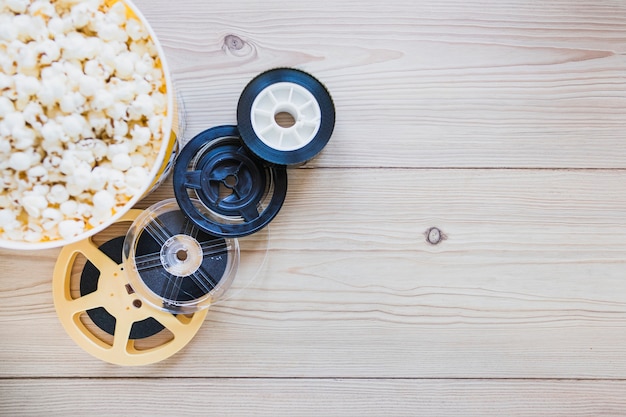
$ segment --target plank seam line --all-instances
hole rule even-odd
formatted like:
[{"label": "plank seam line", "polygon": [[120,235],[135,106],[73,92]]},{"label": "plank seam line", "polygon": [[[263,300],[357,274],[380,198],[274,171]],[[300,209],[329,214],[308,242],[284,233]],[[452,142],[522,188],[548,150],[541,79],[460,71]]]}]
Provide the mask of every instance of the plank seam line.
[{"label": "plank seam line", "polygon": [[410,171],[442,171],[446,170],[453,171],[545,171],[568,172],[626,172],[626,167],[611,167],[607,168],[591,167],[505,167],[501,166],[491,167],[459,167],[455,166],[445,167],[425,167],[393,166],[389,167],[385,166],[324,166],[306,167],[296,168],[298,169],[343,170],[394,170],[401,171],[405,170]]},{"label": "plank seam line", "polygon": [[234,380],[285,381],[289,380],[296,381],[428,381],[433,382],[440,381],[455,382],[453,381],[474,382],[590,382],[616,382],[614,383],[626,382],[626,378],[547,378],[533,377],[529,378],[501,377],[488,378],[464,377],[361,377],[273,377],[226,377],[222,376],[214,377],[192,376],[77,376],[61,376],[51,377],[47,376],[33,377],[16,377],[0,377],[0,382],[5,381],[26,381],[47,380],[52,381],[75,380],[163,380],[175,379],[179,380],[183,379],[188,380],[213,380],[217,381],[226,380]]}]

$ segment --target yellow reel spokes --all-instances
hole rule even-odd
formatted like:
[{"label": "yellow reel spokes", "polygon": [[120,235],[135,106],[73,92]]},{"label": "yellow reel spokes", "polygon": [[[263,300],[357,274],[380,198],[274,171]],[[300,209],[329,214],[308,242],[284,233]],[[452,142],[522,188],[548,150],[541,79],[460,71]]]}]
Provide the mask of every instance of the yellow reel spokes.
[{"label": "yellow reel spokes", "polygon": [[[167,358],[182,349],[195,335],[203,322],[208,310],[199,311],[187,316],[176,316],[168,312],[159,310],[142,301],[128,285],[123,265],[116,262],[103,252],[90,238],[65,247],[61,252],[55,266],[53,281],[53,297],[57,314],[66,331],[79,346],[96,358],[119,365],[142,365],[157,362]],[[88,264],[81,265],[78,261],[81,255],[98,270],[97,289],[87,294],[74,296],[73,279],[77,274],[75,270],[80,269],[82,280],[84,271]],[[134,325],[148,320],[156,321],[165,330],[146,338],[132,338]],[[115,330],[109,334],[89,318],[88,312],[100,310],[109,317]],[[131,210],[116,223],[131,222],[143,211],[139,210]]]}]

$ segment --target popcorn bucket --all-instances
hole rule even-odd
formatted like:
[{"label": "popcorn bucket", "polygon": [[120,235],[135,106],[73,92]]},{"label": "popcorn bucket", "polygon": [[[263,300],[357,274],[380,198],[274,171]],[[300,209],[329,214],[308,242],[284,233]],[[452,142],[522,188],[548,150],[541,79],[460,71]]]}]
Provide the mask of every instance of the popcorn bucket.
[{"label": "popcorn bucket", "polygon": [[[88,190],[79,194],[84,201],[81,207],[87,207],[86,215],[67,215],[63,212],[64,217],[55,224],[55,219],[39,219],[32,215],[50,208],[47,214],[61,212],[65,203],[51,203],[48,194],[48,207],[27,207],[15,190],[0,188],[5,207],[0,204],[0,248],[20,250],[35,250],[59,247],[83,240],[103,230],[119,220],[141,199],[159,186],[168,174],[176,155],[179,145],[179,109],[177,108],[174,90],[163,50],[153,30],[145,18],[130,0],[104,0],[101,6],[108,14],[115,6],[118,16],[125,14],[124,29],[131,20],[139,23],[141,28],[147,32],[143,39],[153,52],[153,63],[152,74],[161,74],[162,78],[157,82],[161,108],[165,107],[165,112],[159,114],[160,129],[152,130],[148,145],[152,151],[144,158],[141,180],[134,185],[132,193],[114,195],[116,199],[109,212],[98,205],[102,198],[96,197],[96,191],[91,202],[91,217],[89,210]],[[75,233],[68,233],[67,228],[68,224],[83,229]],[[22,173],[16,171],[14,178],[26,177],[26,170]],[[132,121],[133,126],[147,127],[138,122]],[[106,213],[94,221],[95,213]],[[34,149],[41,155],[48,151],[41,149]],[[8,139],[0,133],[0,143]],[[124,173],[126,179],[133,164]],[[124,10],[120,12],[119,3],[123,4]],[[104,41],[99,35],[97,41]],[[133,41],[129,36],[128,45]],[[125,161],[130,160],[125,157],[120,157]],[[149,120],[143,116],[140,120]],[[17,151],[11,149],[12,155]],[[37,202],[44,201],[38,197]],[[109,160],[106,166],[112,165]],[[112,125],[116,122],[110,119]],[[10,208],[5,205],[13,204]],[[7,141],[15,141],[11,138]],[[43,82],[42,77],[38,79]]]}]

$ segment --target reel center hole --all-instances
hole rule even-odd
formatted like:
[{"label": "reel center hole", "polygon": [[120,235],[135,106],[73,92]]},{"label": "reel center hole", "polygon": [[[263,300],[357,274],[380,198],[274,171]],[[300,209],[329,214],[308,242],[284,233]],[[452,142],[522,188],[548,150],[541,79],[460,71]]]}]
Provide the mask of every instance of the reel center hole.
[{"label": "reel center hole", "polygon": [[182,249],[181,249],[176,252],[176,256],[179,261],[186,261],[188,257],[188,253],[186,250]]},{"label": "reel center hole", "polygon": [[233,174],[228,174],[219,184],[219,199],[222,200],[228,197],[233,194],[233,190],[238,183],[238,177]]},{"label": "reel center hole", "polygon": [[293,116],[291,112],[285,111],[281,111],[277,113],[276,113],[274,117],[275,122],[281,127],[284,128],[289,128],[293,127],[296,123],[295,117]]},{"label": "reel center hole", "polygon": [[160,259],[162,267],[169,273],[177,277],[182,277],[187,276],[195,272],[201,266],[203,259],[203,250],[200,244],[194,237],[183,234],[179,234],[170,237],[163,245],[160,252]]},{"label": "reel center hole", "polygon": [[226,186],[230,188],[232,188],[236,186],[238,182],[238,180],[237,176],[231,174],[231,175],[226,176],[226,177],[223,181]]}]

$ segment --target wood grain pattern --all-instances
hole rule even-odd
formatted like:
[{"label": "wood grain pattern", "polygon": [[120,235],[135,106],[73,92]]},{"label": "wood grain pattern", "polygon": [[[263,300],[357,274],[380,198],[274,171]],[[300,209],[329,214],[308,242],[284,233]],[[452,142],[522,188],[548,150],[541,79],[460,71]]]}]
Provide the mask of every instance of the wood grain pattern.
[{"label": "wood grain pattern", "polygon": [[190,0],[174,10],[168,2],[138,2],[162,40],[188,110],[188,135],[193,135],[210,125],[235,122],[235,105],[244,86],[257,73],[276,66],[296,66],[315,73],[332,91],[338,114],[335,136],[321,156],[310,164],[316,166],[363,167],[539,167],[619,168],[626,167],[626,146],[622,140],[626,125],[626,4],[618,1],[583,2],[579,1],[419,1],[397,0],[369,5],[359,1],[290,1],[288,7],[280,0],[263,2],[245,1],[223,6]]},{"label": "wood grain pattern", "polygon": [[[626,3],[618,0],[510,0],[432,1],[280,0],[227,2],[136,0],[162,42],[186,112],[186,140],[207,127],[235,123],[238,97],[249,79],[269,68],[289,65],[311,72],[329,87],[337,108],[337,124],[332,140],[319,157],[289,172],[289,192],[283,209],[272,223],[269,260],[252,286],[214,307],[195,339],[182,352],[159,364],[137,368],[115,367],[88,356],[66,335],[54,312],[51,290],[52,271],[59,251],[19,252],[0,250],[0,415],[66,415],[79,409],[81,415],[150,415],[206,413],[221,415],[453,415],[576,416],[623,415],[626,371],[626,140]],[[173,195],[170,180],[137,206],[143,208]],[[435,226],[444,240],[435,245],[427,243],[427,232]],[[242,269],[252,271],[255,263],[243,257]]]},{"label": "wood grain pattern", "polygon": [[107,380],[32,380],[0,381],[0,413],[17,417],[34,415],[65,416],[79,410],[81,416],[101,416],[104,409],[111,415],[136,415],[138,410],[147,410],[151,416],[187,415],[201,413],[205,415],[236,416],[248,415],[263,416],[290,415],[305,416],[379,416],[385,414],[396,416],[439,415],[536,417],[545,415],[575,417],[620,416],[626,406],[623,394],[626,384],[621,381],[508,381],[452,380],[430,381],[400,380],[267,380],[263,379],[237,380],[158,379]]},{"label": "wood grain pattern", "polygon": [[[5,348],[0,351],[2,376],[154,376],[286,377],[429,377],[620,378],[626,373],[626,294],[623,281],[626,225],[621,172],[603,171],[582,172],[518,170],[356,170],[315,169],[291,171],[291,188],[287,203],[271,227],[271,247],[267,268],[253,285],[235,298],[215,307],[195,340],[181,354],[161,364],[136,370],[101,364],[82,352],[63,332],[53,312],[49,290],[55,251],[48,252],[28,277],[7,284],[0,305],[0,336]],[[426,243],[425,230],[437,225],[447,238],[436,247]],[[161,200],[172,194],[168,183],[151,198]],[[17,273],[25,258],[2,262]],[[21,362],[11,360],[24,344],[28,346]]]}]

